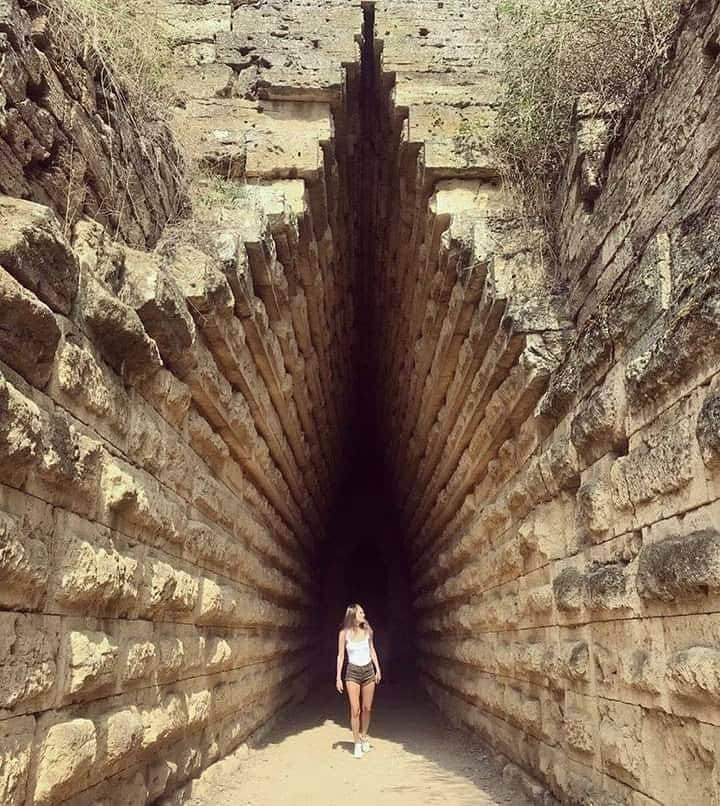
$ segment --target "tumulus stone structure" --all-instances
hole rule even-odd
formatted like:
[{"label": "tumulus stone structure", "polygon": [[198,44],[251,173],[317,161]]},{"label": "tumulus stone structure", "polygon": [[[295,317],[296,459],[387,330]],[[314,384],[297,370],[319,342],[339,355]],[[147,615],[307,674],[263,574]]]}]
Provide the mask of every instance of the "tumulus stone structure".
[{"label": "tumulus stone structure", "polygon": [[[700,0],[682,18],[672,62],[608,154],[589,134],[599,128],[579,110],[575,144],[561,190],[558,274],[549,275],[540,233],[527,228],[485,142],[500,90],[498,21],[490,1],[157,0],[178,64],[170,128],[146,141],[124,124],[86,53],[65,51],[38,5],[28,0],[0,0],[0,802],[6,805],[187,803],[192,780],[307,693],[319,642],[320,559],[335,540],[328,517],[358,440],[378,445],[387,490],[402,526],[397,542],[409,570],[422,684],[446,715],[474,730],[508,760],[507,772],[540,801],[599,805],[720,804],[720,294],[718,197],[720,2]],[[179,149],[202,178],[199,193],[217,175],[226,193],[189,198],[177,166]]]}]

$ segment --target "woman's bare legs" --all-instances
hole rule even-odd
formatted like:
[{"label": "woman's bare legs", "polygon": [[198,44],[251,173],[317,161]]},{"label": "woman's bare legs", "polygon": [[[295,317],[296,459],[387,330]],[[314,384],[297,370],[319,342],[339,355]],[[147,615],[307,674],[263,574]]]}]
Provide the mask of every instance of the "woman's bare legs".
[{"label": "woman's bare legs", "polygon": [[375,682],[371,682],[362,686],[362,699],[360,735],[363,741],[367,741],[369,727],[371,718],[371,714],[376,684]]},{"label": "woman's bare legs", "polygon": [[360,698],[361,687],[358,683],[347,681],[345,682],[350,707],[351,727],[353,734],[354,741],[356,744],[361,741],[360,736],[361,711]]}]

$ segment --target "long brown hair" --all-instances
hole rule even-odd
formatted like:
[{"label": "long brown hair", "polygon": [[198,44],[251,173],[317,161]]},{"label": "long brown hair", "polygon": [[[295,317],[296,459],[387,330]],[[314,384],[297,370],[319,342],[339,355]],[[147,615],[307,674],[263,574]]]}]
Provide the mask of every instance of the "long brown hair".
[{"label": "long brown hair", "polygon": [[366,630],[371,633],[373,632],[368,621],[359,622],[357,620],[357,613],[358,609],[364,609],[360,604],[356,603],[347,607],[344,618],[341,625],[341,629],[348,631],[351,631],[358,627],[362,630]]}]

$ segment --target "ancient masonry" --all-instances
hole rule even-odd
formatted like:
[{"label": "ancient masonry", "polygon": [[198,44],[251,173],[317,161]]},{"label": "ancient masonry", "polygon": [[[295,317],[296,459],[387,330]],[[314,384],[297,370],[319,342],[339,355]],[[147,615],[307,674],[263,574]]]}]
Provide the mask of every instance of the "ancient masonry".
[{"label": "ancient masonry", "polygon": [[[128,126],[90,53],[73,52],[31,0],[0,0],[0,462],[0,802],[5,805],[183,803],[192,777],[237,746],[308,687],[318,587],[314,564],[351,430],[362,421],[384,449],[412,573],[424,686],[444,711],[488,740],[537,798],[596,805],[720,804],[720,171],[720,2],[702,0],[684,18],[672,63],[610,154],[603,149],[602,122],[579,113],[561,201],[560,276],[548,277],[537,234],[523,226],[483,142],[497,96],[498,42],[494,4],[486,0],[292,0],[165,0],[159,5],[180,61],[172,131],[141,138]],[[177,169],[176,141],[202,170],[236,182],[232,198],[186,199]]]}]

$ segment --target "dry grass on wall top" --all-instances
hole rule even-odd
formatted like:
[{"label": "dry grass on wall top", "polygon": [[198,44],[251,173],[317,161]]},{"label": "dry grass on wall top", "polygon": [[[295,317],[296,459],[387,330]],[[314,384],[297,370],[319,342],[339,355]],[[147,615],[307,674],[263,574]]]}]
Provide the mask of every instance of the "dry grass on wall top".
[{"label": "dry grass on wall top", "polygon": [[165,24],[151,0],[40,0],[38,5],[47,16],[56,41],[70,52],[80,53],[86,65],[95,65],[108,101],[131,119],[134,125],[141,133],[146,134],[153,123],[163,119],[170,99],[173,58]]},{"label": "dry grass on wall top", "polygon": [[519,186],[528,214],[539,217],[552,230],[551,210],[554,195],[569,149],[573,108],[579,96],[593,97],[599,113],[610,114],[612,128],[616,131],[625,110],[642,95],[667,59],[678,17],[681,0],[499,0],[497,8],[504,44],[504,92],[491,135],[493,149],[503,165],[511,185]]}]

